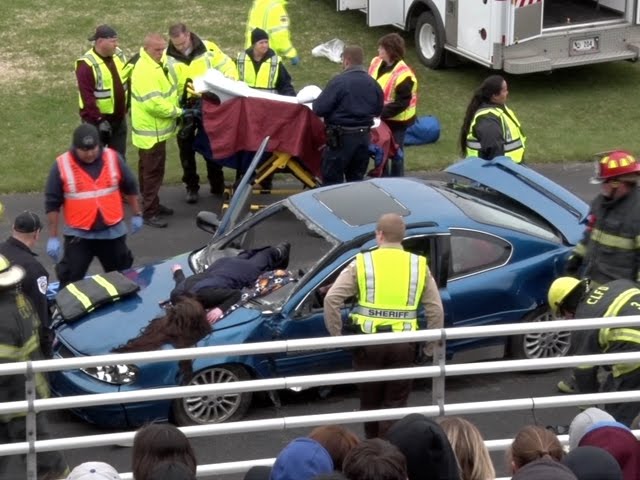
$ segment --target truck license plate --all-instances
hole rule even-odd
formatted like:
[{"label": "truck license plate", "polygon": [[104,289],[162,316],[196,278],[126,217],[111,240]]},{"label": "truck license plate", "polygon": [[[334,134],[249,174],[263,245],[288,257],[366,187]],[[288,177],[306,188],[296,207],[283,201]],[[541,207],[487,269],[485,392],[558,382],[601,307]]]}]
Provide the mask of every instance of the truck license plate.
[{"label": "truck license plate", "polygon": [[584,38],[574,39],[576,38],[570,40],[570,48],[571,54],[576,55],[595,52],[599,51],[599,36]]}]

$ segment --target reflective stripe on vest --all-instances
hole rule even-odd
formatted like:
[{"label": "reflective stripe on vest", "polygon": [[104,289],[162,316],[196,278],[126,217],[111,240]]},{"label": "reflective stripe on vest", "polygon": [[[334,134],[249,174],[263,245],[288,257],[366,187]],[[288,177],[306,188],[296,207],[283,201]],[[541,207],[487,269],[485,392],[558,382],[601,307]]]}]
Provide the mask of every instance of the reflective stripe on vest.
[{"label": "reflective stripe on vest", "polygon": [[481,142],[473,136],[473,130],[476,123],[480,117],[490,114],[494,115],[500,120],[501,124],[504,141],[504,151],[505,155],[517,163],[521,162],[524,156],[526,137],[523,135],[520,124],[513,112],[505,104],[504,109],[496,107],[494,108],[482,108],[477,111],[470,126],[467,136],[467,157],[477,157],[482,147]]},{"label": "reflective stripe on vest", "polygon": [[605,246],[626,250],[633,250],[637,248],[635,238],[627,238],[614,235],[605,232],[599,229],[593,228],[590,235],[590,240]]},{"label": "reflective stripe on vest", "polygon": [[[258,72],[256,72],[251,57],[242,51],[237,58],[237,64],[239,77],[239,81],[243,81],[253,88],[267,90],[274,93],[276,92],[276,83],[279,67],[279,59],[277,55],[273,55],[268,62],[263,62],[259,64]],[[263,68],[264,65],[269,65],[268,68]]]},{"label": "reflective stripe on vest", "polygon": [[[115,102],[113,88],[113,80],[111,70],[107,67],[102,59],[91,49],[82,56],[76,62],[82,61],[88,64],[92,69],[95,81],[95,85],[93,94],[96,99],[96,105],[102,114],[112,114],[115,109]],[[125,67],[126,59],[121,49],[117,48],[113,56],[113,60],[119,75],[123,88],[126,97],[128,86],[128,81],[129,69]],[[79,94],[79,103],[80,109],[84,108],[84,102]]]},{"label": "reflective stripe on vest", "polygon": [[288,16],[284,6],[283,1],[274,1],[263,0],[259,1],[254,1],[251,10],[250,10],[245,32],[245,48],[252,47],[251,36],[252,29],[260,28],[266,31],[269,37],[269,42],[270,46],[280,57],[291,58],[297,56],[297,52],[292,44],[289,32],[290,25]]},{"label": "reflective stripe on vest", "polygon": [[358,280],[358,305],[351,313],[351,317],[364,333],[376,333],[383,327],[395,332],[417,330],[417,312],[421,296],[425,286],[425,279],[428,271],[425,258],[404,251],[400,249],[382,248],[372,252],[361,253],[356,256],[356,268]]},{"label": "reflective stripe on vest", "polygon": [[114,225],[122,220],[124,215],[119,187],[121,176],[117,151],[105,147],[102,151],[103,166],[99,175],[95,180],[85,171],[81,168],[70,152],[66,152],[57,158],[57,163],[64,191],[64,204],[63,208],[65,220],[68,226],[85,230],[90,230],[95,222],[99,211],[106,226]]},{"label": "reflective stripe on vest", "polygon": [[408,65],[402,60],[398,61],[391,72],[388,72],[378,77],[378,71],[383,61],[381,57],[377,56],[371,62],[368,72],[379,84],[383,91],[385,104],[395,101],[395,90],[398,84],[409,77],[413,80],[412,93],[409,105],[406,109],[395,116],[387,119],[393,121],[403,121],[411,119],[416,115],[417,99],[417,79],[415,75]]}]

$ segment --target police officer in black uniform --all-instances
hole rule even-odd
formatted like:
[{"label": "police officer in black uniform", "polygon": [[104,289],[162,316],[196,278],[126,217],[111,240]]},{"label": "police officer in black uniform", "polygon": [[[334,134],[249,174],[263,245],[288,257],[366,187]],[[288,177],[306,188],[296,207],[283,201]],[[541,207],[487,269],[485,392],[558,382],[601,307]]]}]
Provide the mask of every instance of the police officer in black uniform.
[{"label": "police officer in black uniform", "polygon": [[327,137],[327,143],[323,154],[322,165],[323,184],[327,185],[362,180],[366,172],[369,160],[368,148],[370,139],[370,130],[374,119],[382,114],[384,94],[380,86],[367,72],[363,64],[364,53],[360,46],[346,46],[343,52],[343,72],[332,79],[313,104],[313,111],[325,121]]},{"label": "police officer in black uniform", "polygon": [[41,221],[37,214],[29,211],[24,211],[16,217],[13,224],[12,235],[5,241],[0,244],[0,254],[4,255],[13,265],[21,266],[25,273],[22,283],[22,290],[34,307],[39,318],[41,327],[40,334],[41,348],[46,357],[50,357],[51,336],[48,328],[50,323],[49,307],[46,295],[49,278],[49,274],[43,266],[37,259],[37,255],[32,249],[38,241],[42,227]]}]

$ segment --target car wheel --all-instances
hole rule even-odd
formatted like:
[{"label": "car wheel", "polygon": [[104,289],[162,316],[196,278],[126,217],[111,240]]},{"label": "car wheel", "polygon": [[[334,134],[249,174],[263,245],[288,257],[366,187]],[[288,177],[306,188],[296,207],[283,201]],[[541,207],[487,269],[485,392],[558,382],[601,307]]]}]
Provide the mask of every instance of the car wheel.
[{"label": "car wheel", "polygon": [[[518,359],[537,359],[544,358],[563,357],[567,355],[571,344],[571,332],[539,332],[510,337],[510,349],[512,357]],[[547,307],[541,307],[523,318],[523,322],[536,322],[551,321],[555,319]]]},{"label": "car wheel", "polygon": [[[178,425],[191,425],[220,423],[232,420],[238,420],[244,416],[250,405],[252,397],[252,392],[231,393],[220,396],[204,396],[181,398],[173,401],[173,418]],[[202,385],[242,381],[252,379],[245,368],[239,365],[220,365],[213,367],[207,368],[195,373],[188,385]]]},{"label": "car wheel", "polygon": [[445,55],[444,45],[445,41],[445,33],[441,24],[431,12],[424,12],[419,16],[417,20],[414,39],[417,53],[420,60],[424,65],[432,69],[436,69],[440,68],[444,65]]}]

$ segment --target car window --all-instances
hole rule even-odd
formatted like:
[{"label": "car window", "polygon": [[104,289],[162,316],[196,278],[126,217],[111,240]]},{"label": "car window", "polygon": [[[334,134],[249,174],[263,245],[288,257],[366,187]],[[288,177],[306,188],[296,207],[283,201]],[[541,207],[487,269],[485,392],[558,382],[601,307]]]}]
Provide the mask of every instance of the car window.
[{"label": "car window", "polygon": [[490,189],[482,188],[460,184],[454,184],[449,187],[439,188],[439,191],[458,207],[465,215],[477,222],[517,230],[550,241],[561,243],[562,239],[554,227],[532,210],[527,208],[503,195]]},{"label": "car window", "polygon": [[501,238],[481,232],[468,230],[456,229],[451,229],[451,236],[450,279],[468,275],[503,265],[507,262],[511,254],[512,248],[510,244]]}]

